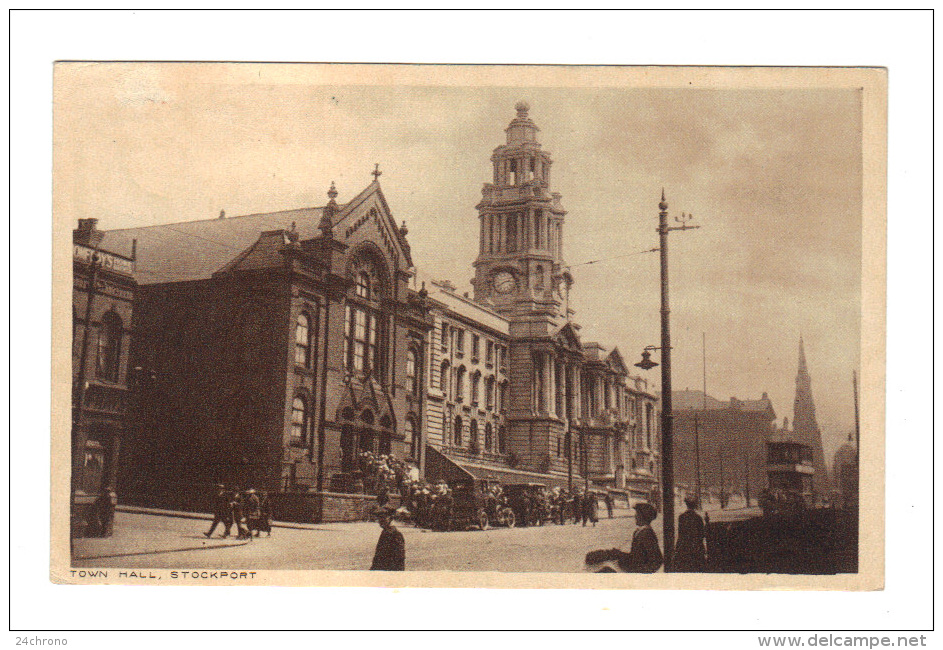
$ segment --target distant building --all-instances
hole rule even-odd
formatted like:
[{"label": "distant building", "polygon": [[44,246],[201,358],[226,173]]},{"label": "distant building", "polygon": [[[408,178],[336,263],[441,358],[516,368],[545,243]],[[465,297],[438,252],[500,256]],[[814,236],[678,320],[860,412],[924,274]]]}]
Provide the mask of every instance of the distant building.
[{"label": "distant building", "polygon": [[831,474],[833,481],[833,489],[838,493],[840,501],[837,505],[848,507],[857,507],[859,494],[858,475],[858,452],[853,441],[853,437],[849,435],[848,441],[839,448],[834,455]]},{"label": "distant building", "polygon": [[759,400],[740,400],[733,397],[726,403],[698,391],[673,391],[674,426],[675,480],[693,490],[697,482],[696,467],[699,456],[702,489],[706,492],[731,494],[738,493],[755,501],[767,482],[765,470],[767,441],[773,433],[776,416],[771,400],[765,392]]},{"label": "distant building", "polygon": [[128,419],[132,401],[129,394],[131,379],[128,360],[132,341],[132,316],[136,285],[134,278],[134,246],[124,255],[113,252],[111,238],[97,228],[97,219],[79,219],[78,228],[73,231],[72,356],[72,460],[71,472],[72,508],[72,531],[75,536],[109,534],[98,528],[94,510],[99,497],[119,488],[118,479],[120,448],[129,426]]},{"label": "distant building", "polygon": [[808,371],[803,341],[800,336],[799,347],[798,370],[796,378],[796,387],[793,420],[793,431],[797,439],[812,448],[815,473],[813,477],[813,488],[816,498],[822,498],[827,495],[829,483],[822,442],[821,432],[817,423],[814,403],[811,388],[811,379]]}]

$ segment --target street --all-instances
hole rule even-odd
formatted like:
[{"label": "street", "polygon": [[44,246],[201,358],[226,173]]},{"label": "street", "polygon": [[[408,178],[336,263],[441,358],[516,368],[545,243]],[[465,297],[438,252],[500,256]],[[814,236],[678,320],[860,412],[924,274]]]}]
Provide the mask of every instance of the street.
[{"label": "street", "polygon": [[[364,522],[308,525],[304,528],[274,527],[271,538],[261,537],[249,542],[218,538],[219,529],[212,540],[202,536],[209,526],[208,520],[123,512],[117,512],[113,538],[77,540],[73,567],[192,568],[269,570],[288,569],[337,569],[360,570],[369,568],[380,529],[376,523]],[[591,550],[617,547],[628,550],[635,525],[629,510],[617,510],[615,519],[601,519],[596,526],[546,524],[542,527],[436,532],[398,525],[405,538],[407,570],[495,571],[510,572],[581,572],[585,554]],[[660,519],[652,525],[660,540],[661,528]]]}]

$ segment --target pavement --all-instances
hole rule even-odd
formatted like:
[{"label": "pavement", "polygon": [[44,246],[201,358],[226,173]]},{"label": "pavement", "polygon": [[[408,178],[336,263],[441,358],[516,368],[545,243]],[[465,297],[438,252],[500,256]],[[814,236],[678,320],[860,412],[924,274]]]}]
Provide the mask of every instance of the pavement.
[{"label": "pavement", "polygon": [[[256,538],[251,541],[219,537],[219,528],[211,540],[203,536],[211,521],[211,515],[119,507],[113,537],[80,539],[75,542],[74,567],[251,569],[256,570],[294,569],[369,569],[380,528],[375,522],[304,524],[274,522],[272,536]],[[628,549],[635,526],[629,510],[617,508],[614,519],[602,518],[596,526],[546,524],[539,527],[438,532],[398,525],[405,538],[408,570],[497,571],[520,572],[582,572],[584,555],[591,550],[616,547]],[[657,519],[652,528],[660,535],[660,524]]]}]

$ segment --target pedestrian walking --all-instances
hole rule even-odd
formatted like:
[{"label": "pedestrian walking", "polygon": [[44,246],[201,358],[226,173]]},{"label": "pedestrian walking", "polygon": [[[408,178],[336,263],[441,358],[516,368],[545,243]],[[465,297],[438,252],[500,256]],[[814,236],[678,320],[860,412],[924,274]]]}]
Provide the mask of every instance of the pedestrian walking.
[{"label": "pedestrian walking", "polygon": [[113,531],[113,525],[117,500],[117,496],[113,489],[104,489],[96,500],[93,507],[91,515],[92,524],[91,536],[106,537],[112,536]]},{"label": "pedestrian walking", "polygon": [[582,516],[582,496],[578,490],[574,490],[570,504],[570,511],[573,517],[573,523],[576,524],[580,523]]},{"label": "pedestrian walking", "polygon": [[405,571],[405,541],[403,535],[392,523],[392,512],[388,509],[381,509],[378,514],[378,524],[383,528],[377,543],[371,569],[381,571]]},{"label": "pedestrian walking", "polygon": [[261,516],[259,521],[260,527],[260,531],[265,532],[267,537],[271,537],[272,517],[272,513],[271,502],[266,491],[260,491],[260,510]]},{"label": "pedestrian walking", "polygon": [[590,490],[587,490],[584,495],[582,505],[582,525],[585,526],[587,522],[591,522],[594,528],[598,520],[598,502],[596,493]]},{"label": "pedestrian walking", "polygon": [[247,526],[247,530],[250,537],[254,535],[259,538],[261,529],[261,500],[253,487],[246,491],[245,507],[245,511]]},{"label": "pedestrian walking", "polygon": [[237,490],[233,495],[231,506],[232,510],[232,518],[237,530],[237,539],[247,539],[251,541],[252,538],[246,526],[244,503],[242,495]]},{"label": "pedestrian walking", "polygon": [[604,496],[604,501],[609,519],[613,518],[614,500],[611,493],[607,491]]},{"label": "pedestrian walking", "polygon": [[224,484],[216,484],[217,494],[214,500],[214,518],[211,527],[208,532],[203,533],[207,538],[211,537],[218,524],[222,524],[223,528],[222,538],[228,537],[233,523],[232,502],[231,496],[226,490]]},{"label": "pedestrian walking", "polygon": [[692,495],[685,498],[687,510],[680,515],[678,522],[678,535],[671,570],[675,572],[703,572],[706,564],[706,551],[704,541],[705,524],[697,510],[698,502],[696,497]]}]

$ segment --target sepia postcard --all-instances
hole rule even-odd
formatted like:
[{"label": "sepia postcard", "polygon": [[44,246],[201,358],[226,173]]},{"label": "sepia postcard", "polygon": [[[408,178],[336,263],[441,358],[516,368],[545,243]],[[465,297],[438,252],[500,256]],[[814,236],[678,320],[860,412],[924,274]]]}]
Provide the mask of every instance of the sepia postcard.
[{"label": "sepia postcard", "polygon": [[364,65],[243,63],[59,62],[54,73],[54,243],[51,580],[71,584],[234,585],[640,589],[876,590],[884,586],[884,426],[887,71],[875,68]]}]

